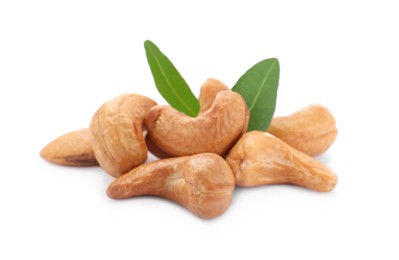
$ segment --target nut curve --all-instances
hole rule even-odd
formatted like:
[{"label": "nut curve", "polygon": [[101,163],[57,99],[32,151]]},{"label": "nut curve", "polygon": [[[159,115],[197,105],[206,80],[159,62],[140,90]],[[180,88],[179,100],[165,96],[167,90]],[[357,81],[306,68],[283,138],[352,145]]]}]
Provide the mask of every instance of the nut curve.
[{"label": "nut curve", "polygon": [[200,104],[201,110],[200,108],[200,113],[203,113],[209,109],[212,105],[215,99],[217,94],[222,91],[229,90],[229,88],[222,82],[214,78],[208,78],[202,85],[200,90],[200,94],[198,100]]},{"label": "nut curve", "polygon": [[147,134],[145,138],[146,143],[148,151],[155,156],[160,159],[170,158],[173,157],[162,150],[155,144],[154,143],[151,139],[149,135]]},{"label": "nut curve", "polygon": [[96,158],[102,168],[109,174],[114,177],[120,176],[141,164],[145,162],[147,158],[147,149],[142,130],[144,118],[151,107],[155,106],[156,102],[144,96],[136,94],[123,94],[103,104],[94,115],[90,123],[91,137],[91,143]]},{"label": "nut curve", "polygon": [[145,120],[145,125],[152,141],[163,151],[173,156],[183,156],[209,152],[224,155],[229,148],[239,139],[241,135],[247,131],[249,116],[249,111],[242,97],[237,93],[227,90],[218,93],[211,107],[205,112],[194,118],[188,116],[168,106],[155,106],[149,112]]}]

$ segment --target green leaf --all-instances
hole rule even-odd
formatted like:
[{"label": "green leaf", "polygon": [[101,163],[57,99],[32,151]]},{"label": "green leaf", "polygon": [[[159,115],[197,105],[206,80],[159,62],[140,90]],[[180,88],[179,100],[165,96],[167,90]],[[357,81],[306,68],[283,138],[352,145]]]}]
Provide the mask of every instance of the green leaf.
[{"label": "green leaf", "polygon": [[248,131],[257,130],[266,131],[268,128],[273,116],[275,110],[280,69],[278,60],[275,58],[269,58],[271,59],[266,59],[256,64],[252,67],[243,75],[239,79],[232,89],[234,91],[240,94],[245,100],[250,112],[250,118],[248,127]]},{"label": "green leaf", "polygon": [[190,116],[194,117],[199,114],[200,107],[199,103],[186,82],[172,63],[159,49],[153,42],[146,40],[144,43],[147,58],[155,83],[157,88],[160,93],[169,104],[176,109]]}]

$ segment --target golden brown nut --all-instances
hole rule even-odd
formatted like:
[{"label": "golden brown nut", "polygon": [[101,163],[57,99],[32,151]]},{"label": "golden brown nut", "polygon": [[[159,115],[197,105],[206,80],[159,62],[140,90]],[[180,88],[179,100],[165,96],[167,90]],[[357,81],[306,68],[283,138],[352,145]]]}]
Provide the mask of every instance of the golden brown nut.
[{"label": "golden brown nut", "polygon": [[144,96],[136,94],[125,94],[108,101],[99,108],[93,117],[90,125],[90,129],[92,133],[91,138],[91,142],[95,156],[101,167],[112,176],[117,177],[127,172],[145,162],[147,158],[147,149],[142,130],[143,125],[143,121],[149,109],[157,103]]},{"label": "golden brown nut", "polygon": [[[203,84],[200,91],[199,100],[201,107],[200,113],[204,113],[210,108],[214,101],[217,94],[221,91],[226,90],[230,90],[225,84],[218,80],[213,78],[209,78]],[[146,136],[146,141],[148,149],[151,153],[159,158],[168,158],[173,157],[159,148],[151,139],[149,135]]]},{"label": "golden brown nut", "polygon": [[234,176],[229,166],[223,158],[216,154],[204,153],[190,156],[166,159],[144,164],[134,169],[128,173],[118,178],[111,183],[107,190],[108,196],[115,199],[121,199],[135,196],[146,195],[155,195],[167,198],[180,204],[198,216],[204,218],[212,218],[220,215],[225,212],[231,202],[234,188]]},{"label": "golden brown nut", "polygon": [[199,101],[201,108],[200,113],[203,113],[209,109],[212,105],[215,99],[217,94],[222,91],[229,90],[229,89],[225,84],[218,80],[213,78],[208,78],[202,85],[200,90]]},{"label": "golden brown nut", "polygon": [[156,106],[151,109],[146,117],[145,124],[151,139],[160,149],[173,156],[182,156],[208,152],[215,153],[222,155],[237,141],[242,134],[246,132],[249,118],[249,112],[244,100],[239,94],[228,90],[218,93],[213,105],[206,112],[201,114],[195,118],[190,117],[168,106]]},{"label": "golden brown nut", "polygon": [[90,130],[86,128],[70,132],[59,137],[44,147],[40,153],[40,156],[44,159],[50,162],[61,165],[74,166],[90,166],[99,165],[95,157],[89,140],[90,136]]},{"label": "golden brown nut", "polygon": [[257,131],[253,131],[245,133],[230,151],[226,159],[232,169],[235,176],[236,184],[242,186],[257,186],[271,184],[279,184],[288,183],[303,186],[317,191],[321,191],[325,192],[333,190],[337,182],[337,177],[334,172],[321,163],[309,156],[291,147],[279,139],[268,133]]},{"label": "golden brown nut", "polygon": [[173,157],[172,156],[163,151],[157,146],[155,145],[151,139],[148,134],[147,134],[145,138],[146,143],[148,151],[152,153],[155,156],[161,159],[169,158]]},{"label": "golden brown nut", "polygon": [[333,143],[337,135],[337,130],[335,120],[331,112],[325,107],[321,105],[310,105],[288,116],[282,117],[274,117],[268,130],[268,132],[279,138],[291,146],[309,155],[314,156],[322,153],[328,149]]}]

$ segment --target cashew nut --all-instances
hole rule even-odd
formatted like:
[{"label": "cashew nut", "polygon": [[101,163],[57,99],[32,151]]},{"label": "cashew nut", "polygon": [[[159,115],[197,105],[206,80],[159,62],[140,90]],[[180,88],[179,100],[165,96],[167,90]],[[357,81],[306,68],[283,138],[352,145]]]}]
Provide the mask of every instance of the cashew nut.
[{"label": "cashew nut", "polygon": [[[225,84],[218,80],[213,78],[209,78],[202,84],[199,97],[199,102],[201,106],[200,113],[206,112],[211,106],[214,101],[216,96],[219,92],[224,90],[228,90],[228,88]],[[172,157],[172,156],[161,150],[151,139],[149,135],[146,135],[146,141],[148,150],[154,155],[161,159],[168,158]]]},{"label": "cashew nut", "polygon": [[195,118],[190,117],[168,106],[156,106],[151,109],[146,117],[145,124],[151,139],[161,150],[173,156],[183,156],[206,152],[216,153],[222,155],[237,141],[242,134],[246,132],[249,118],[249,112],[244,100],[239,94],[229,91],[223,91],[218,93],[212,105],[206,112],[201,114]]},{"label": "cashew nut", "polygon": [[57,164],[71,166],[90,166],[99,165],[95,157],[89,140],[91,135],[90,130],[86,128],[70,132],[61,136],[54,140],[44,147],[40,153],[40,156],[44,159],[50,162]]},{"label": "cashew nut", "polygon": [[117,177],[127,172],[145,162],[147,158],[147,149],[142,130],[143,125],[143,121],[149,109],[157,103],[144,96],[136,94],[125,94],[108,101],[99,108],[93,117],[90,126],[91,134],[91,143],[96,158],[102,168],[112,176]]},{"label": "cashew nut", "polygon": [[[209,78],[202,84],[199,97],[199,102],[201,106],[200,114],[206,112],[210,108],[214,101],[216,96],[219,92],[224,90],[228,90],[228,88],[225,84],[218,80],[213,78]],[[146,138],[147,147],[150,152],[159,158],[168,158],[173,157],[159,148],[151,139],[149,135],[147,135]]]},{"label": "cashew nut", "polygon": [[143,195],[155,195],[167,198],[180,204],[198,216],[204,218],[212,218],[220,215],[226,211],[232,200],[232,193],[234,189],[234,176],[228,164],[219,155],[207,153],[190,156],[166,159],[144,164],[132,170],[128,173],[118,178],[111,183],[107,190],[107,195],[112,198],[119,199]]},{"label": "cashew nut", "polygon": [[257,131],[246,132],[242,137],[229,152],[226,160],[232,169],[235,176],[236,184],[242,186],[257,186],[271,184],[277,184],[290,183],[306,187],[317,191],[321,191],[325,192],[333,190],[337,183],[337,177],[334,172],[321,163],[309,156],[291,147],[279,139],[268,133]]},{"label": "cashew nut", "polygon": [[337,134],[337,130],[335,120],[331,112],[325,107],[321,105],[310,105],[290,115],[283,117],[276,117],[272,119],[268,132],[279,138],[291,146],[309,155],[314,156],[322,153],[328,149],[332,145],[336,138]]}]

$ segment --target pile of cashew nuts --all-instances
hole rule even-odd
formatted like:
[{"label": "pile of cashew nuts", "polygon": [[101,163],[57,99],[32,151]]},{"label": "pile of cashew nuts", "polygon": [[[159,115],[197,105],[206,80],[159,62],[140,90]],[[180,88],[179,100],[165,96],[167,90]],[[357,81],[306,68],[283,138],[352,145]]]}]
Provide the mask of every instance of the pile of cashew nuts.
[{"label": "pile of cashew nuts", "polygon": [[[47,145],[39,154],[46,160],[60,165],[79,166],[100,165],[105,172],[116,178],[108,187],[107,194],[110,198],[119,199],[143,195],[155,195],[167,198],[180,204],[201,218],[214,218],[225,212],[231,203],[235,185],[248,187],[272,184],[293,184],[303,186],[313,190],[325,192],[333,190],[337,183],[337,176],[333,171],[312,157],[326,151],[333,143],[337,134],[334,117],[328,109],[320,105],[310,105],[288,116],[273,118],[268,131],[246,131],[250,114],[243,98],[216,79],[209,79],[202,85],[199,100],[202,109],[197,117],[190,117],[167,105],[159,105],[148,97],[136,94],[124,94],[106,102],[95,113],[88,128],[74,131],[61,136]],[[160,159],[146,164],[148,151]]]}]

